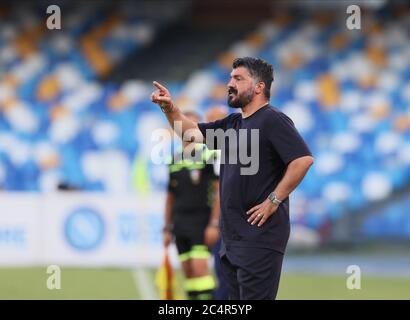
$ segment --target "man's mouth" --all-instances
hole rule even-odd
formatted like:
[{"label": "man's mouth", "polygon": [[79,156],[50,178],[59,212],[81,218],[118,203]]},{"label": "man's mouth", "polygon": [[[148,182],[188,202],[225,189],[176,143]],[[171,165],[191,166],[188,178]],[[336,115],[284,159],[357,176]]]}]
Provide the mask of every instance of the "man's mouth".
[{"label": "man's mouth", "polygon": [[237,94],[236,90],[230,89],[228,90],[228,94],[229,96],[236,95]]}]

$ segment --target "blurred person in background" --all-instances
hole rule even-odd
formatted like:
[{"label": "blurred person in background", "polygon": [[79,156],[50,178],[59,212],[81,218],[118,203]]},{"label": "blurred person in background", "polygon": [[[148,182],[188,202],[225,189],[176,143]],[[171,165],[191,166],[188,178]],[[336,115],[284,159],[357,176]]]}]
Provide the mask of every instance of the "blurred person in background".
[{"label": "blurred person in background", "polygon": [[58,191],[81,191],[79,190],[81,189],[74,185],[64,181],[62,181],[58,183],[57,188]]},{"label": "blurred person in background", "polygon": [[[289,195],[300,183],[313,163],[312,154],[289,117],[269,104],[271,83],[273,82],[273,66],[263,60],[251,57],[234,59],[227,89],[229,107],[241,109],[242,113],[233,113],[223,119],[206,123],[196,123],[183,114],[173,102],[169,90],[157,82],[153,83],[157,90],[150,95],[153,102],[159,104],[172,127],[183,140],[207,144],[211,148],[221,148],[223,156],[228,156],[228,160],[221,161],[220,178],[221,231],[222,243],[220,254],[225,278],[228,284],[230,299],[252,300],[275,299],[279,285],[283,259],[290,233],[289,208]],[[256,160],[257,172],[243,173],[250,166],[237,161],[237,153],[242,145],[251,151],[250,165]],[[238,144],[239,133],[244,130],[251,135],[252,131],[257,133],[256,147],[254,142]],[[216,145],[221,141],[218,136],[218,132],[227,133],[227,129],[236,133],[234,141],[222,136],[222,145]],[[230,157],[234,151],[236,159],[232,164]],[[257,148],[257,155],[252,154],[252,148]]]},{"label": "blurred person in background", "polygon": [[[165,209],[165,225],[163,229],[163,246],[168,247],[174,237],[182,268],[185,278],[185,291],[189,300],[206,300],[213,299],[213,292],[216,286],[215,281],[209,270],[210,249],[214,246],[219,237],[219,218],[220,214],[219,195],[219,184],[213,159],[215,152],[207,149],[205,145],[183,142],[183,149],[175,154],[169,167],[169,179]],[[196,123],[201,119],[195,112],[185,112],[185,116]]]},{"label": "blurred person in background", "polygon": [[[218,239],[212,248],[212,252],[214,259],[214,268],[217,279],[217,286],[214,292],[214,300],[229,300],[229,294],[227,285],[223,275],[220,256],[219,257],[219,252],[221,248],[221,239],[219,233],[219,229],[211,228],[213,229],[207,229],[212,235],[212,239]],[[207,122],[213,122],[222,119],[226,117],[228,113],[227,109],[223,106],[211,106],[208,110],[205,116]],[[220,156],[220,152],[218,152],[216,165],[217,174],[219,177]]]}]

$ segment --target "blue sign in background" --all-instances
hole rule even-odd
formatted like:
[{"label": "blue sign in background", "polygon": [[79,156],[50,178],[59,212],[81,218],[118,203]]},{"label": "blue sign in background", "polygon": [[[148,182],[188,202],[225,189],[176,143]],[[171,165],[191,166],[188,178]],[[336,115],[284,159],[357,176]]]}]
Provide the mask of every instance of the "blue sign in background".
[{"label": "blue sign in background", "polygon": [[64,232],[67,242],[74,248],[78,250],[85,251],[94,250],[100,246],[105,236],[105,224],[100,214],[96,210],[85,207],[74,209],[74,211],[68,215],[64,225]]}]

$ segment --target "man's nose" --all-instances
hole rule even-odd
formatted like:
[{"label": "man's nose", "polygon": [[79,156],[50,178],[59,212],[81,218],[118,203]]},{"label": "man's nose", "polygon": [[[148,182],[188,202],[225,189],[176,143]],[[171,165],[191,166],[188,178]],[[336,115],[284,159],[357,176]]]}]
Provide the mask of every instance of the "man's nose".
[{"label": "man's nose", "polygon": [[234,88],[233,81],[231,78],[227,85],[228,89],[233,88]]}]

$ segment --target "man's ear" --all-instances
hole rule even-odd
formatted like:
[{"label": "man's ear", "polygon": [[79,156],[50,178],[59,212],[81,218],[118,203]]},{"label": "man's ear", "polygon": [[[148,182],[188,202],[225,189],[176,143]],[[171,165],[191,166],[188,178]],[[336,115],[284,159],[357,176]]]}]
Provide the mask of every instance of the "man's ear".
[{"label": "man's ear", "polygon": [[255,92],[259,94],[264,92],[265,87],[265,83],[263,82],[259,82],[256,84],[255,91]]}]

